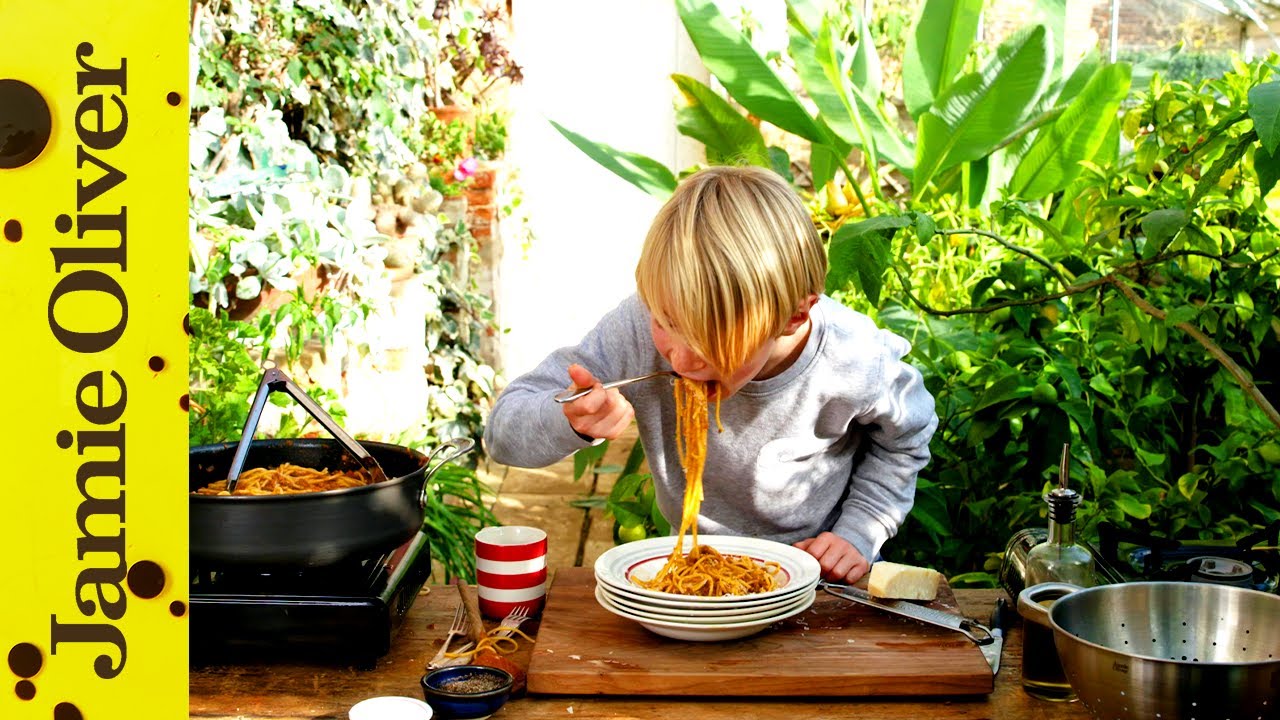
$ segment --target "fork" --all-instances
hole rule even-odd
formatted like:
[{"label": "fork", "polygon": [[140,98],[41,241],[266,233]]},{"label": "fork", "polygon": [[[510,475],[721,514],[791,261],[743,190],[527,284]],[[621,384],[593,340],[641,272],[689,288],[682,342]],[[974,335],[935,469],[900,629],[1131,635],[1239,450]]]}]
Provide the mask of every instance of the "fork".
[{"label": "fork", "polygon": [[[511,637],[521,624],[532,616],[525,607],[518,607],[512,611],[499,623],[498,629],[493,632],[493,637]],[[438,666],[443,667],[465,664],[473,659],[474,653],[470,652],[475,643],[468,643],[457,649],[458,656],[441,660]]]},{"label": "fork", "polygon": [[465,615],[463,607],[460,604],[456,609],[454,617],[445,639],[436,655],[431,660],[427,665],[428,669],[435,669],[439,667],[443,667],[449,659],[446,654],[454,637],[462,635],[465,630]]},{"label": "fork", "polygon": [[[640,376],[603,383],[601,388],[606,390],[645,380],[662,377],[678,377],[674,371],[660,371]],[[554,402],[562,404],[567,403],[582,397],[591,392],[593,388],[575,388],[570,390],[563,391],[554,396]]]}]

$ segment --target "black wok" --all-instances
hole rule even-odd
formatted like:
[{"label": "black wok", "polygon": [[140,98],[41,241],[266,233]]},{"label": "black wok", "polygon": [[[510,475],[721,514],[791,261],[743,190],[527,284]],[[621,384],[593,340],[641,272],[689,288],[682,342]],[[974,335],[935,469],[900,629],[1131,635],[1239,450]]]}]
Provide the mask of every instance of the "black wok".
[{"label": "black wok", "polygon": [[[190,554],[193,561],[220,565],[314,567],[361,559],[397,547],[414,535],[423,524],[423,488],[428,476],[429,457],[408,447],[366,441],[360,444],[379,462],[389,480],[361,487],[310,493],[254,496],[242,495],[190,495]],[[327,439],[276,439],[251,442],[244,467],[273,467],[287,462],[306,467],[335,469],[349,467],[356,462],[338,441]],[[191,491],[227,477],[237,443],[192,447],[189,452],[189,483]],[[437,467],[470,447],[470,441],[452,442],[455,452],[438,451]]]}]

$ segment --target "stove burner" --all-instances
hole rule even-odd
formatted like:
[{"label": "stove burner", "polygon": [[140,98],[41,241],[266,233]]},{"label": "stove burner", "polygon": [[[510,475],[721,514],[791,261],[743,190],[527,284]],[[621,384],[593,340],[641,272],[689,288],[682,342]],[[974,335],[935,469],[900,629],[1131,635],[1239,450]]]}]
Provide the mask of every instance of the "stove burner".
[{"label": "stove burner", "polygon": [[[1109,584],[1136,581],[1191,581],[1232,585],[1280,594],[1280,553],[1275,550],[1280,532],[1280,520],[1230,545],[1208,542],[1182,542],[1157,536],[1150,532],[1124,530],[1105,522],[1098,524],[1099,542],[1095,544],[1083,543],[1094,557],[1098,584]],[[1014,601],[1025,586],[1025,561],[1031,548],[1047,539],[1048,532],[1043,526],[1019,530],[1009,539],[999,571],[998,582]]]},{"label": "stove burner", "polygon": [[1107,522],[1099,524],[1099,549],[1096,560],[1116,570],[1128,580],[1165,580],[1206,582],[1250,588],[1274,593],[1280,590],[1280,559],[1276,553],[1253,549],[1259,545],[1275,546],[1280,532],[1280,520],[1240,540],[1234,545],[1225,545],[1208,542],[1184,542],[1158,537],[1149,532],[1123,530]]},{"label": "stove burner", "polygon": [[1192,568],[1192,579],[1201,582],[1231,585],[1241,587],[1249,587],[1253,585],[1254,568],[1246,563],[1220,557],[1202,556],[1187,561],[1187,565]]},{"label": "stove burner", "polygon": [[389,649],[393,637],[431,572],[431,560],[427,535],[422,531],[393,552],[356,562],[321,568],[272,568],[192,566],[190,585],[191,658],[194,665],[287,659],[352,665],[370,670]]}]

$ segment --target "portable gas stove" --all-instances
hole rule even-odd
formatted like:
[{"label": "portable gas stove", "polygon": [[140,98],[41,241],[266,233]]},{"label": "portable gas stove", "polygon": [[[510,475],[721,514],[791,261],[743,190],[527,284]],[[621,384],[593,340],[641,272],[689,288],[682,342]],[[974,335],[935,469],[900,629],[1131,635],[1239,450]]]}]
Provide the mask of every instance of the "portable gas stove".
[{"label": "portable gas stove", "polygon": [[192,566],[190,590],[191,660],[194,665],[266,660],[295,659],[352,665],[370,670],[389,649],[394,636],[432,570],[428,536],[421,531],[402,546],[390,552],[367,560],[323,568],[258,570],[253,568]]},{"label": "portable gas stove", "polygon": [[[1150,532],[1123,530],[1107,522],[1098,524],[1099,539],[1096,544],[1083,543],[1093,553],[1099,583],[1107,584],[1137,581],[1189,581],[1232,585],[1274,593],[1280,592],[1280,541],[1280,520],[1232,544],[1201,541],[1182,541],[1159,537]],[[1027,551],[1047,537],[1047,530],[1040,528],[1022,530],[1009,541],[1000,571],[1000,584],[1014,599],[1025,586],[1024,568]]]}]

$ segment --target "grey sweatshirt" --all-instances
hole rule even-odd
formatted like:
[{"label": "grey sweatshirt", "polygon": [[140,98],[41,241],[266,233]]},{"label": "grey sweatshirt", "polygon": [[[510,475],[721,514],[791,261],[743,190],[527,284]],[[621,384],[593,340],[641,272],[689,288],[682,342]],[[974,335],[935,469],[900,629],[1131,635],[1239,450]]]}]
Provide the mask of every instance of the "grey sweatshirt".
[{"label": "grey sweatshirt", "polygon": [[[869,318],[823,296],[811,312],[811,332],[799,358],[778,376],[748,383],[720,405],[721,433],[712,418],[704,474],[704,498],[698,520],[699,533],[753,536],[791,544],[829,530],[849,541],[870,561],[876,558],[884,542],[895,534],[913,505],[916,475],[930,460],[928,445],[937,424],[934,402],[917,370],[901,360],[910,351],[907,340],[875,326]],[[498,462],[523,468],[551,465],[589,444],[573,430],[552,396],[570,386],[567,366],[578,362],[603,381],[671,369],[652,343],[647,307],[634,294],[602,318],[577,346],[557,350],[532,371],[514,380],[499,397],[486,426],[487,453]],[[674,528],[679,526],[685,481],[676,449],[674,396],[671,381],[656,380],[632,384],[619,389],[633,406],[654,482],[659,509]]]}]

